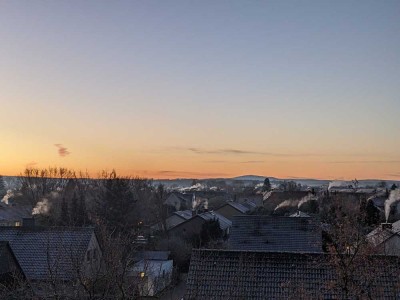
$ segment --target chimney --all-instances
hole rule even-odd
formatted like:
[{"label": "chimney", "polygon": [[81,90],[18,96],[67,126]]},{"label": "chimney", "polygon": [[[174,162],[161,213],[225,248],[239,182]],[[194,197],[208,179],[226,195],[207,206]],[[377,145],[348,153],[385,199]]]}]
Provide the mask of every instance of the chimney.
[{"label": "chimney", "polygon": [[383,230],[387,229],[391,230],[392,228],[392,223],[381,223],[381,229]]},{"label": "chimney", "polygon": [[35,219],[33,218],[23,218],[22,221],[22,226],[23,228],[27,228],[31,229],[35,228]]}]

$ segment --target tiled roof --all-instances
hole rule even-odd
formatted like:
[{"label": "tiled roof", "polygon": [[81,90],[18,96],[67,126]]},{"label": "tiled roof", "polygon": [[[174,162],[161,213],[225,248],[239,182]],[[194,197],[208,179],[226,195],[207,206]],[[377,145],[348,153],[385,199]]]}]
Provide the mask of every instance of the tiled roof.
[{"label": "tiled roof", "polygon": [[186,193],[188,194],[179,193],[175,192],[174,194],[184,202],[186,203],[190,203],[192,199],[193,195],[193,193]]},{"label": "tiled roof", "polygon": [[386,241],[388,239],[394,235],[394,234],[391,230],[387,229],[383,229],[380,227],[378,227],[371,232],[367,234],[366,238],[369,243],[373,246],[375,247]]},{"label": "tiled roof", "polygon": [[33,280],[45,280],[51,277],[63,280],[69,280],[76,277],[76,268],[82,264],[91,238],[94,233],[94,228],[73,228],[65,227],[43,228],[36,228],[30,229],[22,227],[0,227],[0,241],[8,241],[23,271],[28,279]]},{"label": "tiled roof", "polygon": [[243,205],[239,203],[233,202],[228,202],[227,205],[229,205],[233,207],[239,211],[244,214],[248,212],[250,209],[250,208]]},{"label": "tiled roof", "polygon": [[[252,252],[246,251],[203,250],[193,250],[187,281],[186,299],[321,299],[345,299],[340,284],[340,272],[334,266],[332,256],[327,254],[305,253]],[[351,274],[351,280],[360,291],[369,292],[372,299],[399,299],[399,258],[384,256],[366,257],[367,262]],[[367,298],[366,293],[363,298]]]},{"label": "tiled roof", "polygon": [[185,219],[186,220],[190,219],[192,216],[192,211],[190,210],[185,210],[181,211],[176,211],[173,213]]},{"label": "tiled roof", "polygon": [[400,220],[395,222],[392,224],[392,231],[398,233],[400,232]]},{"label": "tiled roof", "polygon": [[5,274],[15,271],[10,263],[10,260],[13,260],[15,264],[18,269],[18,271],[22,273],[22,271],[10,247],[8,242],[6,242],[0,241],[0,277]]},{"label": "tiled roof", "polygon": [[24,218],[26,218],[31,217],[32,207],[31,205],[8,205],[0,202],[0,224],[1,222],[12,221],[20,221]]},{"label": "tiled roof", "polygon": [[218,220],[219,222],[220,227],[222,230],[226,230],[228,228],[232,226],[232,222],[226,218],[219,214],[215,212],[207,212],[203,213],[196,215],[207,221],[214,220]]},{"label": "tiled roof", "polygon": [[304,218],[300,217],[295,218],[291,217],[246,215],[247,216],[234,216],[233,219],[231,233],[229,241],[231,249],[244,250],[277,251],[310,252],[322,252],[322,238],[321,231],[316,220],[308,217]]},{"label": "tiled roof", "polygon": [[142,252],[138,252],[135,256],[135,260],[137,261],[144,260],[168,260],[170,253],[170,251],[140,251]]},{"label": "tiled roof", "polygon": [[374,246],[377,246],[384,242],[390,238],[395,235],[400,235],[400,221],[399,221],[392,223],[392,228],[388,228],[382,229],[382,226],[380,225],[372,231],[371,232],[367,234],[366,238],[369,243]]}]

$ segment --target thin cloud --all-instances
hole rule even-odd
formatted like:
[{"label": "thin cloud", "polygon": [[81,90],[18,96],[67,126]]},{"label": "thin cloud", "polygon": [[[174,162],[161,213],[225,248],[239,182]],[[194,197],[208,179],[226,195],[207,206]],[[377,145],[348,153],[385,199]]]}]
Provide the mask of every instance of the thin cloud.
[{"label": "thin cloud", "polygon": [[400,163],[400,161],[398,160],[392,160],[388,161],[382,160],[377,160],[373,161],[332,161],[328,163],[335,164],[355,164],[359,163],[364,164],[376,164],[391,163],[393,164]]},{"label": "thin cloud", "polygon": [[65,147],[61,144],[54,144],[54,147],[55,145],[58,149],[58,152],[59,156],[64,157],[69,155],[70,153],[66,147]]},{"label": "thin cloud", "polygon": [[240,161],[236,161],[218,160],[210,160],[206,161],[203,162],[207,163],[218,163],[216,164],[223,163],[240,164],[246,164],[258,163],[262,163],[266,162],[262,160],[258,160]]},{"label": "thin cloud", "polygon": [[262,155],[280,157],[295,157],[316,156],[321,156],[323,155],[313,154],[312,153],[298,154],[278,153],[268,152],[254,151],[239,149],[228,148],[220,149],[205,149],[189,147],[190,148],[186,148],[186,150],[197,154],[209,154],[242,155]]},{"label": "thin cloud", "polygon": [[385,175],[392,177],[400,177],[400,171],[399,173],[395,173],[387,174]]}]

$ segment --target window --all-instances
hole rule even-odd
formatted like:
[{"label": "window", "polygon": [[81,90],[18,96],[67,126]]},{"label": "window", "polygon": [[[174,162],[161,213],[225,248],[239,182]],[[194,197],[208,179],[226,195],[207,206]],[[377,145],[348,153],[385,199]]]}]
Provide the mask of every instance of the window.
[{"label": "window", "polygon": [[145,272],[140,272],[140,278],[144,278],[145,276]]},{"label": "window", "polygon": [[93,249],[93,259],[96,260],[97,258],[97,249]]},{"label": "window", "polygon": [[90,261],[91,257],[91,250],[88,250],[86,254],[86,260],[89,261]]}]

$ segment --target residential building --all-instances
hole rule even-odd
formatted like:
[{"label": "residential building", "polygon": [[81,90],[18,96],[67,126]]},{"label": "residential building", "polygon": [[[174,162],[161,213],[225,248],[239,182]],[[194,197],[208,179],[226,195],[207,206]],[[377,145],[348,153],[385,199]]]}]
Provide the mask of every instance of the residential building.
[{"label": "residential building", "polygon": [[[365,263],[360,264],[350,273],[345,274],[340,272],[335,265],[336,257],[328,254],[315,253],[271,252],[193,249],[187,281],[186,299],[255,299],[385,299],[398,299],[400,294],[399,280],[400,268],[400,258],[391,256],[373,256],[365,258]],[[348,283],[346,287],[344,280]]]},{"label": "residential building", "polygon": [[135,263],[128,269],[128,278],[134,282],[136,293],[142,296],[154,296],[156,295],[170,285],[173,277],[173,260],[169,259],[170,252],[166,251],[144,251],[138,253],[135,257]]},{"label": "residential building", "polygon": [[202,227],[207,221],[216,220],[219,222],[220,229],[222,230],[224,235],[227,236],[230,231],[230,227],[232,226],[232,222],[218,213],[210,211],[211,212],[206,212],[198,214],[187,220],[168,230],[168,234],[178,236],[185,238],[189,238],[195,235],[200,234]]},{"label": "residential building", "polygon": [[393,255],[400,256],[400,221],[393,223],[384,223],[379,226],[367,235],[366,238],[370,245],[379,253],[387,255]]},{"label": "residential building", "polygon": [[0,241],[0,285],[6,286],[11,283],[16,279],[21,280],[25,279],[25,276],[8,242]]},{"label": "residential building", "polygon": [[32,207],[31,205],[15,203],[10,201],[8,204],[3,202],[0,202],[0,226],[21,226],[23,218],[30,218],[32,215]]},{"label": "residential building", "polygon": [[0,241],[8,242],[14,254],[26,277],[31,282],[50,281],[75,281],[81,276],[84,278],[91,278],[97,275],[97,271],[99,270],[102,253],[93,227],[57,227],[43,228],[34,226],[32,220],[29,225],[25,224],[20,227],[0,227]]},{"label": "residential building", "polygon": [[242,204],[236,202],[230,201],[219,207],[220,208],[215,209],[215,212],[219,214],[232,221],[233,217],[233,216],[240,215],[244,215],[250,212],[251,208]]},{"label": "residential building", "polygon": [[[178,225],[191,218],[192,218],[193,214],[192,210],[186,210],[182,211],[176,211],[171,214],[165,221],[166,225],[166,229],[168,230]],[[161,231],[164,226],[163,226],[161,222],[158,222],[158,223],[150,227],[154,231]]]},{"label": "residential building", "polygon": [[306,252],[322,252],[322,234],[317,220],[309,217],[299,217],[295,218],[291,217],[256,215],[247,215],[245,216],[234,216],[233,219],[229,243],[231,249],[240,250],[277,251]]}]

